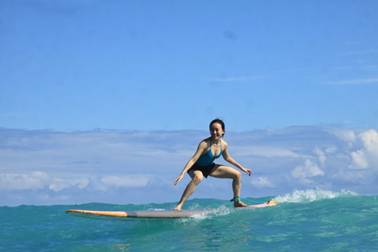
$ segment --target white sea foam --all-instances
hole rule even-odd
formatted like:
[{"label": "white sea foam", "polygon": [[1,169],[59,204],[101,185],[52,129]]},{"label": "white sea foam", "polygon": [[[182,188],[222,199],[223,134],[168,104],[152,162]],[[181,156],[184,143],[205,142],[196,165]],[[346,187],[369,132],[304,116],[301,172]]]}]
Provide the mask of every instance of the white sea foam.
[{"label": "white sea foam", "polygon": [[274,199],[281,203],[297,203],[310,202],[327,199],[332,199],[340,197],[355,196],[358,194],[356,193],[351,191],[345,190],[339,191],[341,192],[336,192],[325,190],[316,189],[313,189],[309,190],[296,190],[293,192],[282,196],[278,196]]},{"label": "white sea foam", "polygon": [[195,220],[200,221],[206,219],[210,219],[214,217],[220,216],[224,216],[230,214],[233,210],[223,205],[214,209],[208,209],[203,211],[203,212],[196,214],[191,218],[186,218],[180,219],[180,222],[184,223],[186,222]]},{"label": "white sea foam", "polygon": [[148,208],[147,211],[167,211],[167,209],[161,208]]},{"label": "white sea foam", "polygon": [[212,209],[208,211],[207,210],[208,215],[212,217],[215,216],[222,216],[230,214],[232,210],[229,208],[223,205],[217,208],[213,209]]}]

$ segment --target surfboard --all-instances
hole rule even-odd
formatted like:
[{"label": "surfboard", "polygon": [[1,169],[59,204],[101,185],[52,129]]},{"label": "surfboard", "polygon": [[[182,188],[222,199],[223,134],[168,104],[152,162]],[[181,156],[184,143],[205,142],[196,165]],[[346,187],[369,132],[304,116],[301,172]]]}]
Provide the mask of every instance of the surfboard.
[{"label": "surfboard", "polygon": [[195,218],[193,217],[204,215],[207,211],[191,211],[187,210],[177,211],[173,210],[155,211],[100,211],[90,210],[74,209],[66,210],[66,213],[85,214],[85,215],[102,216],[115,217],[126,218]]},{"label": "surfboard", "polygon": [[[67,213],[79,214],[97,216],[103,216],[125,218],[192,218],[201,216],[205,215],[212,210],[185,210],[179,211],[171,210],[155,211],[151,210],[147,211],[103,211],[92,210],[74,209],[70,209],[65,211]],[[245,209],[258,208],[271,207],[275,206],[279,203],[275,200],[271,200],[260,204],[249,205],[246,207],[241,207],[238,209]]]},{"label": "surfboard", "polygon": [[242,209],[245,208],[260,208],[271,207],[276,206],[280,203],[279,202],[273,199],[271,200],[270,200],[266,202],[259,204],[248,205],[247,207],[241,207]]}]

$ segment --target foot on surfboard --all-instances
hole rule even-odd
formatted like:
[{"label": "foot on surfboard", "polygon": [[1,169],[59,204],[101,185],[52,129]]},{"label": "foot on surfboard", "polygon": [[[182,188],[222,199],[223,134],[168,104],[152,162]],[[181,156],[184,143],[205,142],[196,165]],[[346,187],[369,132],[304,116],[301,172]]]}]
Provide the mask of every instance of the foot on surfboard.
[{"label": "foot on surfboard", "polygon": [[174,211],[182,211],[182,206],[177,205],[173,210]]},{"label": "foot on surfboard", "polygon": [[274,206],[278,205],[278,202],[276,200],[272,199],[270,200],[269,200],[266,202],[267,206]]},{"label": "foot on surfboard", "polygon": [[236,208],[245,207],[249,206],[240,200],[240,196],[235,196],[231,201],[235,202],[234,203],[234,207]]},{"label": "foot on surfboard", "polygon": [[278,205],[279,202],[273,199],[267,201],[263,203],[251,205],[248,205],[244,203],[240,200],[240,197],[235,197],[235,198],[230,201],[233,201],[234,203],[234,207],[237,208],[244,208],[242,207],[249,208],[259,208],[270,207]]}]

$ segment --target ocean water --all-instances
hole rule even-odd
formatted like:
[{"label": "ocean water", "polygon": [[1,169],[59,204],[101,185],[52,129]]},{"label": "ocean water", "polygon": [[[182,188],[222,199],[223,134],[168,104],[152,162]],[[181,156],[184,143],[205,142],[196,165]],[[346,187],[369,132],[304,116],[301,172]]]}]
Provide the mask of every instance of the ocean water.
[{"label": "ocean water", "polygon": [[[185,209],[206,209],[210,212],[205,216],[187,219],[126,219],[103,217],[85,217],[65,213],[64,210],[71,208],[106,210],[131,210],[172,209],[175,203],[134,205],[91,204],[75,205],[0,207],[0,251],[378,251],[378,196],[362,196],[347,192],[334,192],[315,190],[308,191],[296,191],[290,194],[275,197],[281,203],[276,207],[257,209],[234,209],[229,201],[210,199],[190,200]],[[264,201],[268,198],[245,198],[248,203],[258,203]]]}]

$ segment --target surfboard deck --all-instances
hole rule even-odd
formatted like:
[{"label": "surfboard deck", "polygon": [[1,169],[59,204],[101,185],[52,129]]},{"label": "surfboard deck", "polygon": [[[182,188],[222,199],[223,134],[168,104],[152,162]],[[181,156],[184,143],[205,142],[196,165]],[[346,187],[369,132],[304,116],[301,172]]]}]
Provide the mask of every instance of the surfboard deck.
[{"label": "surfboard deck", "polygon": [[243,208],[260,208],[271,207],[276,206],[280,203],[279,202],[273,199],[271,200],[270,200],[266,202],[259,204],[248,205],[247,207],[240,207]]},{"label": "surfboard deck", "polygon": [[206,211],[190,211],[186,210],[180,211],[169,210],[163,211],[100,211],[90,210],[74,209],[66,210],[66,213],[71,213],[91,215],[98,216],[121,217],[119,218],[191,218],[202,215],[206,213]]},{"label": "surfboard deck", "polygon": [[[92,210],[74,209],[70,209],[65,211],[67,213],[82,214],[86,215],[115,217],[124,218],[193,218],[197,216],[202,216],[209,212],[209,210],[187,210],[177,211],[173,210],[155,211],[150,210],[148,211],[100,211]],[[271,207],[275,206],[279,203],[275,200],[271,200],[260,204],[249,205],[246,207],[241,207],[238,209],[249,209]]]}]

